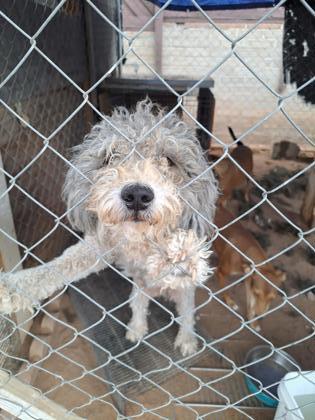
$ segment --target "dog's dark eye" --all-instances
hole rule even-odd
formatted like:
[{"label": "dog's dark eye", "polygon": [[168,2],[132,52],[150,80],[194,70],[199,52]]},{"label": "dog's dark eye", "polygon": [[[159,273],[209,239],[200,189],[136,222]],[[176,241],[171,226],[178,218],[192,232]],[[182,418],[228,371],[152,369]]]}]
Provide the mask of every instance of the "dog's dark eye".
[{"label": "dog's dark eye", "polygon": [[170,167],[175,166],[175,164],[172,159],[171,160],[168,156],[167,159],[168,164]]}]

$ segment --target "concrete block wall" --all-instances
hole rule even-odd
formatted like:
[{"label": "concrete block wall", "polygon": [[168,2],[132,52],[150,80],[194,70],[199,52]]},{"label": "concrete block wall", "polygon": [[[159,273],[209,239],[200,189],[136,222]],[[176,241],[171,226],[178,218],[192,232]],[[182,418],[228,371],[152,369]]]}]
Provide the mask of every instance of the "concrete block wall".
[{"label": "concrete block wall", "polygon": [[[252,71],[273,90],[283,95],[293,92],[296,86],[284,86],[282,82],[282,47],[283,25],[274,23],[261,25],[238,42],[235,51],[240,58],[229,56],[231,49],[231,43],[215,29],[208,24],[186,24],[164,23],[163,30],[163,76],[169,78],[178,78],[199,79],[207,74],[215,80],[215,86],[213,90],[216,100],[216,106],[214,126],[214,133],[225,142],[231,141],[226,126],[231,125],[237,134],[242,133],[269,115],[277,106],[277,98],[250,72]],[[277,112],[247,137],[250,144],[269,144],[281,140],[289,140],[298,142],[302,146],[310,147],[288,122],[281,112]],[[315,126],[314,122],[315,107],[304,103],[302,98],[295,95],[285,102],[283,107],[306,134],[315,140]],[[143,32],[135,42],[133,49],[154,68],[154,32]],[[123,77],[155,77],[131,52],[123,68]],[[230,23],[219,25],[231,39],[241,38],[244,33],[250,28],[249,24]],[[187,106],[193,111],[197,108],[190,99]],[[240,59],[245,62],[249,69],[241,63]],[[223,63],[218,69],[214,70],[222,61]]]}]

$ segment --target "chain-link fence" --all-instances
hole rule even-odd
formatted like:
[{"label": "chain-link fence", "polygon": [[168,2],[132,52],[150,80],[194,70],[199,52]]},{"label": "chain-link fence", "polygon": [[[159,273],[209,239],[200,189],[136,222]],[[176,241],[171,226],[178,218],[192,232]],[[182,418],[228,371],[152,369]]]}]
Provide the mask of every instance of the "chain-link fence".
[{"label": "chain-link fence", "polygon": [[[135,2],[133,12],[142,22],[138,30],[123,30],[122,8],[133,4],[98,0],[29,0],[25,2],[3,0],[0,9],[1,30],[0,99],[1,126],[0,209],[0,265],[17,276],[1,275],[1,291],[17,278],[14,291],[29,303],[33,292],[22,287],[23,277],[38,281],[40,290],[60,268],[49,262],[75,242],[83,249],[80,264],[90,264],[82,281],[75,283],[76,275],[58,277],[59,289],[51,296],[36,303],[33,314],[25,309],[12,316],[1,314],[1,372],[0,404],[2,418],[134,418],[273,418],[278,397],[276,389],[280,379],[259,377],[259,366],[266,360],[266,373],[272,360],[281,360],[283,369],[294,370],[312,385],[313,399],[298,402],[301,411],[314,410],[315,383],[303,371],[314,370],[314,289],[315,233],[312,223],[314,207],[314,133],[310,121],[314,114],[314,105],[304,103],[299,93],[314,89],[314,74],[307,72],[307,80],[296,77],[286,90],[275,82],[273,70],[282,61],[280,41],[287,2],[283,0],[263,11],[247,10],[247,23],[232,29],[191,0],[199,20],[186,30],[181,21],[176,25],[171,22],[170,0],[159,9],[147,2]],[[217,252],[210,256],[210,267],[216,267],[214,275],[196,289],[195,306],[178,313],[172,303],[151,295],[108,257],[118,245],[96,252],[93,235],[82,237],[67,221],[90,195],[76,196],[66,210],[61,197],[66,172],[70,170],[77,181],[72,188],[87,182],[97,188],[98,178],[90,179],[92,169],[84,169],[78,160],[71,160],[70,147],[79,145],[96,120],[107,122],[127,152],[127,159],[146,160],[142,145],[176,114],[194,128],[205,145],[211,138],[211,147],[202,153],[210,163],[200,172],[190,174],[187,182],[178,186],[175,192],[196,219],[200,218],[208,230],[207,242]],[[131,107],[148,94],[154,100],[167,106],[166,114],[136,140],[108,116],[116,104]],[[211,218],[211,194],[206,213],[185,199],[184,189],[191,186],[194,197],[204,176],[212,183],[211,170],[217,174],[223,195],[219,197],[215,219]],[[289,138],[307,146],[308,151],[295,160],[270,161],[270,145],[279,140],[275,130],[280,122],[291,134]],[[133,343],[124,336],[131,331],[129,306],[146,305],[138,296],[149,298],[148,332]],[[177,332],[187,321],[187,312],[196,319],[196,327],[191,340],[197,339],[198,346],[191,355],[173,347]],[[315,19],[315,13],[310,2],[301,0],[298,5],[310,17],[309,26]],[[257,138],[269,151],[256,153],[244,157]],[[151,238],[146,245],[162,256],[166,248]],[[279,418],[301,418],[300,412],[286,408]],[[296,47],[292,61],[286,57],[286,78],[297,61]],[[255,359],[244,358],[250,349],[263,344]],[[169,286],[168,274],[161,269],[154,276]],[[304,59],[312,54],[312,45],[302,43]],[[273,409],[260,402],[261,392],[272,400]],[[161,19],[164,12],[168,19],[161,44]],[[227,128],[231,124],[238,138],[231,142]],[[254,91],[257,108],[245,98]],[[106,264],[110,267],[96,274],[94,265],[102,267]],[[233,190],[245,188],[245,199]],[[87,161],[96,156],[87,150]],[[236,151],[245,147],[241,159]],[[19,273],[20,268],[38,270]],[[149,31],[156,28],[154,41]],[[142,270],[135,258],[134,266]]]},{"label": "chain-link fence", "polygon": [[[215,82],[213,90],[220,113],[217,113],[213,129],[215,134],[226,142],[230,140],[226,129],[227,121],[238,132],[243,132],[259,120],[264,118],[275,106],[274,97],[255,76],[256,75],[272,89],[286,96],[295,91],[294,81],[299,78],[301,84],[305,72],[311,75],[313,65],[309,62],[305,62],[303,67],[295,66],[295,78],[286,77],[286,71],[296,59],[296,48],[303,54],[303,40],[307,45],[307,39],[293,40],[292,35],[297,33],[294,23],[294,17],[285,20],[284,6],[271,11],[267,9],[223,10],[206,11],[208,17],[231,39],[240,39],[234,50],[239,59],[233,53],[230,57],[230,43],[226,37],[212,26],[202,12],[197,10],[188,12],[176,11],[165,11],[163,15],[161,56],[163,76],[169,79],[182,78],[200,79],[208,73],[210,67],[214,69],[211,75]],[[281,114],[276,114],[267,120],[251,134],[251,145],[270,145],[275,139],[293,141],[305,147],[305,141],[287,123]],[[314,137],[312,118],[313,109],[298,95],[293,94],[283,107],[290,113],[294,113],[296,121],[308,135]],[[155,47],[156,29],[152,23],[135,39],[134,50],[154,68],[157,52]],[[127,1],[124,10],[124,20],[127,36],[132,37],[143,25],[144,20],[154,13],[154,8],[147,5],[146,12],[133,6]],[[134,78],[153,76],[150,70],[135,54],[129,54],[122,69],[123,76]],[[193,114],[196,108],[196,100],[192,97],[186,97],[187,107]],[[288,51],[283,64],[282,55],[283,48]],[[297,18],[304,21],[308,18],[307,14]],[[263,18],[260,24],[254,25]]]}]

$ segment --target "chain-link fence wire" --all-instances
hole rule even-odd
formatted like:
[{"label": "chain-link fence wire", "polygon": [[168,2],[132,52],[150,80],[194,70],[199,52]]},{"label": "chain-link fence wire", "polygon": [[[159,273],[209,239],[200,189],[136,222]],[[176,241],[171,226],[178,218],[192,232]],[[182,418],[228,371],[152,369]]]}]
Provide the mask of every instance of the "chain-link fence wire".
[{"label": "chain-link fence wire", "polygon": [[[269,110],[275,106],[275,98],[241,61],[233,55],[225,62],[224,57],[230,53],[230,43],[221,33],[211,26],[200,11],[186,13],[169,11],[164,13],[162,33],[162,64],[163,76],[170,79],[183,78],[199,79],[212,67],[219,65],[211,75],[215,82],[213,90],[216,100],[217,106],[221,111],[216,117],[213,132],[227,143],[230,139],[226,128],[228,120],[237,133],[241,133],[268,114]],[[276,10],[236,44],[234,50],[267,85],[285,96],[296,89],[293,82],[304,80],[304,73],[311,74],[313,65],[304,58],[303,66],[294,66],[294,78],[288,74],[284,84],[284,75],[291,65],[299,59],[295,55],[297,49],[303,50],[303,40],[306,50],[308,43],[301,35],[301,44],[291,37],[296,33],[293,18],[284,22],[284,7]],[[212,11],[207,13],[231,39],[238,38],[255,25],[255,21],[267,14],[267,9],[234,10]],[[305,147],[304,139],[288,125],[282,114],[276,114],[253,132],[251,138],[251,145],[269,145],[276,140],[291,140]],[[284,108],[295,115],[295,120],[309,136],[314,137],[314,130],[312,122],[313,107],[304,102],[302,97],[295,95],[284,103]],[[134,47],[138,54],[154,67],[156,57],[154,28],[149,26],[135,41]],[[129,54],[125,64],[122,68],[122,74],[126,77],[150,77],[150,70],[135,55]],[[128,36],[132,37],[142,22],[141,16],[137,16],[137,7],[133,12],[126,6],[124,10],[124,21]],[[195,115],[196,109],[196,99],[186,97],[187,108]],[[287,53],[284,67],[282,58],[283,44]],[[147,12],[153,13],[153,8]]]},{"label": "chain-link fence wire", "polygon": [[[100,75],[87,89],[84,85],[88,63],[73,61],[75,70],[84,69],[82,79],[57,60],[69,56],[65,50],[65,39],[79,55],[78,60],[86,60],[85,37],[80,29],[68,26],[75,21],[80,26],[83,10],[75,1],[25,2],[42,12],[32,28],[31,19],[19,20],[29,16],[29,11],[14,2],[3,3],[0,13],[5,64],[1,80],[2,138],[10,139],[2,144],[1,152],[4,157],[4,167],[1,171],[7,179],[8,189],[1,194],[10,196],[17,234],[17,239],[1,228],[1,234],[21,247],[22,261],[27,267],[29,258],[37,264],[42,264],[62,250],[70,240],[84,241],[66,222],[67,211],[61,207],[58,197],[64,171],[72,165],[68,160],[67,147],[80,142],[86,129],[84,115],[91,108],[100,119],[107,119],[90,99],[92,95],[106,78],[118,69],[126,57],[135,55],[151,76],[155,77],[177,97],[177,105],[167,113],[166,118],[178,109],[197,127],[207,132],[185,105],[186,98],[204,80],[233,60],[248,71],[260,88],[273,98],[274,106],[240,135],[238,139],[244,141],[276,115],[281,115],[308,145],[314,146],[313,140],[297,123],[285,106],[299,91],[314,83],[314,77],[285,95],[278,93],[238,51],[237,47],[255,32],[268,16],[285,4],[281,1],[242,33],[232,35],[213,21],[194,0],[193,3],[211,30],[224,39],[226,50],[220,59],[206,67],[193,88],[181,95],[177,94],[160,74],[155,71],[153,65],[139,54],[134,45],[147,28],[167,7],[171,0],[158,10],[136,34],[127,34],[101,10],[96,2],[86,0],[83,5],[98,16],[100,25],[108,25],[127,43],[123,55]],[[128,417],[145,415],[169,419],[170,413],[203,418],[235,415],[241,418],[259,418],[248,411],[248,403],[256,393],[247,391],[235,398],[228,386],[237,378],[249,377],[243,358],[238,359],[223,349],[226,342],[248,331],[256,341],[270,345],[270,354],[311,344],[314,334],[314,322],[311,312],[296,300],[313,289],[314,284],[303,286],[296,293],[290,294],[275,285],[259,271],[264,263],[276,261],[302,245],[313,255],[315,249],[312,240],[313,229],[304,230],[274,202],[273,196],[294,183],[315,166],[313,162],[284,177],[278,185],[266,186],[244,170],[230,153],[235,142],[227,144],[216,134],[208,132],[213,144],[222,145],[223,155],[206,170],[214,168],[224,157],[232,161],[256,189],[259,199],[254,205],[237,216],[233,222],[246,219],[264,206],[273,211],[294,234],[294,240],[276,250],[264,262],[256,263],[224,236],[226,226],[216,229],[215,237],[220,236],[250,263],[252,270],[229,284],[228,288],[233,289],[253,273],[257,273],[280,293],[281,299],[259,318],[265,319],[287,307],[307,330],[284,342],[275,344],[271,338],[252,328],[251,322],[226,304],[222,298],[222,289],[212,289],[214,280],[200,287],[207,297],[196,305],[196,312],[210,304],[216,305],[237,320],[237,326],[213,339],[208,339],[197,330],[196,334],[201,344],[197,354],[216,355],[221,362],[223,374],[215,378],[201,377],[188,362],[192,358],[169,354],[167,348],[159,347],[154,338],[161,338],[171,326],[181,325],[181,320],[162,301],[150,298],[161,312],[168,315],[166,323],[143,338],[141,345],[151,350],[164,361],[164,365],[148,366],[145,372],[132,366],[133,355],[139,345],[120,346],[120,351],[115,353],[101,346],[90,332],[107,320],[115,322],[125,331],[129,328],[119,315],[133,297],[124,298],[118,305],[105,307],[87,294],[76,284],[69,284],[49,301],[57,299],[67,289],[88,301],[97,315],[92,323],[83,327],[64,318],[58,318],[46,309],[48,302],[42,303],[28,319],[33,319],[41,312],[54,320],[58,329],[64,334],[64,339],[53,344],[26,329],[27,320],[17,323],[6,316],[1,316],[11,328],[10,333],[3,333],[2,343],[8,342],[17,331],[24,332],[34,340],[43,344],[48,351],[46,355],[35,363],[30,363],[26,357],[13,355],[1,347],[1,353],[5,358],[23,364],[23,369],[14,375],[18,378],[31,369],[37,369],[47,380],[35,400],[68,392],[76,396],[63,402],[69,412],[93,418],[97,412],[110,416],[123,418],[127,415],[118,411],[112,397],[119,398],[133,409]],[[87,351],[88,345],[103,356],[103,362],[92,365],[76,358],[76,351],[81,345]],[[140,395],[129,393],[127,385],[147,383],[158,398],[149,404]],[[130,379],[125,373],[117,381],[102,372],[111,362],[133,374]],[[58,19],[64,19],[65,10],[74,14],[78,20],[61,22],[58,31],[54,30],[42,45],[41,39]],[[108,264],[127,286],[134,282],[113,266]],[[43,223],[43,228],[35,229],[29,223],[30,213]],[[174,382],[171,386],[162,379],[170,368],[174,369],[172,376]],[[98,383],[98,392],[93,391],[86,384],[89,378]],[[31,407],[20,405],[20,415],[30,413]],[[315,12],[306,1],[300,1],[314,18]],[[59,367],[61,362],[74,371],[69,375]],[[273,384],[264,387],[259,385],[268,395]],[[62,38],[59,53],[56,42],[56,36]],[[209,393],[216,400],[207,406]],[[203,391],[207,400],[198,401]],[[295,364],[296,370],[302,374],[300,364]],[[184,390],[179,386],[181,382],[188,384]],[[51,359],[50,368],[44,363]],[[208,219],[209,229],[214,223]],[[98,256],[106,261],[106,254]],[[133,153],[140,153],[133,147]],[[119,127],[114,128],[121,134]]]}]

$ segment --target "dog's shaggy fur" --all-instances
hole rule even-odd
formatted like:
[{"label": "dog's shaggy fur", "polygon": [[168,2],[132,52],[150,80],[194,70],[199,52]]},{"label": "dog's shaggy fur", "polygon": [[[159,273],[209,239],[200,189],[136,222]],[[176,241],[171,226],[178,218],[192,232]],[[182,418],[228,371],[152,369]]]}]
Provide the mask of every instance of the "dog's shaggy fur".
[{"label": "dog's shaggy fur", "polygon": [[[213,271],[208,267],[209,248],[204,239],[209,233],[214,214],[217,191],[215,179],[203,156],[201,148],[192,130],[175,115],[166,116],[162,110],[153,113],[153,104],[149,100],[138,103],[135,112],[131,113],[124,108],[118,108],[109,119],[96,125],[80,145],[75,148],[71,166],[67,175],[64,190],[64,197],[67,203],[69,219],[73,228],[83,232],[85,238],[69,248],[59,257],[45,265],[11,274],[5,274],[0,286],[0,311],[10,313],[33,305],[70,283],[105,268],[107,263],[114,264],[127,276],[133,279],[134,283],[131,299],[132,317],[127,330],[127,338],[133,341],[140,340],[147,332],[147,314],[150,297],[164,294],[176,302],[179,315],[180,329],[175,343],[184,355],[192,354],[197,349],[197,342],[193,333],[194,319],[194,298],[195,286],[205,281]],[[143,210],[130,209],[122,198],[122,189],[130,185],[143,185],[154,193],[154,198]]]}]

